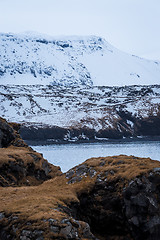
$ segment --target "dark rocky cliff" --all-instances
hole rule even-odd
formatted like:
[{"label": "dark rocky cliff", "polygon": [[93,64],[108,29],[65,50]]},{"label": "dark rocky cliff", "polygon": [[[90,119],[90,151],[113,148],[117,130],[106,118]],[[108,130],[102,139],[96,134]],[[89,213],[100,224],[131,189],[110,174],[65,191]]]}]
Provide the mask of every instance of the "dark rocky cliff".
[{"label": "dark rocky cliff", "polygon": [[14,186],[33,185],[37,185],[61,173],[60,168],[54,166],[50,164],[44,159],[42,155],[36,152],[25,143],[21,138],[18,132],[21,125],[14,123],[7,123],[4,119],[0,118],[0,186]]},{"label": "dark rocky cliff", "polygon": [[[119,116],[120,116],[119,120],[116,124],[121,126],[121,130],[119,130],[116,125],[114,128],[108,128],[97,131],[95,129],[85,128],[65,128],[46,126],[42,127],[28,126],[30,127],[21,126],[20,132],[22,137],[26,140],[31,141],[46,141],[50,139],[54,142],[81,142],[96,141],[100,141],[110,139],[121,139],[125,137],[128,138],[132,137],[136,138],[137,136],[146,137],[151,137],[160,136],[160,115],[147,117],[148,118],[137,118],[129,116],[126,112],[118,112]],[[134,124],[134,128],[131,129],[127,122],[128,119],[131,119]]]}]

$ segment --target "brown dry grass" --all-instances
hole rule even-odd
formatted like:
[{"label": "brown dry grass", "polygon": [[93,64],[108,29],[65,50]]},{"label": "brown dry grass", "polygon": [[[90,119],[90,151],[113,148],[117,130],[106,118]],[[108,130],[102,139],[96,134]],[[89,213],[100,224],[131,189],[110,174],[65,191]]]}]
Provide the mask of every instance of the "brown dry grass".
[{"label": "brown dry grass", "polygon": [[[86,163],[90,166],[94,167],[97,171],[102,173],[102,174],[107,171],[114,171],[114,175],[110,175],[109,178],[112,179],[119,178],[123,178],[129,180],[129,181],[134,178],[143,174],[147,173],[153,169],[153,168],[160,167],[160,162],[158,161],[151,160],[150,158],[140,158],[132,156],[120,155],[121,156],[117,156],[102,158],[100,157],[95,160],[95,158],[92,158],[86,161]],[[105,161],[105,164],[102,168],[100,165],[101,161],[102,162]]]},{"label": "brown dry grass", "polygon": [[[44,159],[40,153],[35,152],[32,148],[28,147],[15,147],[11,145],[10,147],[6,148],[0,148],[0,172],[1,170],[0,177],[0,181],[1,181],[7,185],[11,186],[11,184],[7,182],[7,178],[4,178],[4,175],[9,176],[16,181],[14,174],[10,171],[11,172],[7,172],[7,167],[11,166],[12,162],[18,166],[19,165],[23,167],[21,168],[25,171],[29,165],[33,165],[34,169],[34,171],[44,171],[45,165],[46,167],[47,165],[50,170],[49,175],[48,173],[48,178],[51,178],[61,174],[60,168],[48,163],[47,160]],[[30,185],[38,185],[44,181],[40,179],[36,179],[35,175],[28,175],[24,176],[20,173],[21,176],[19,180],[18,179],[18,184],[19,186],[26,185],[27,182]]]},{"label": "brown dry grass", "polygon": [[[4,165],[3,164],[8,162],[9,161],[15,161],[17,159],[22,160],[25,164],[29,162],[32,162],[33,160],[33,159],[30,154],[34,152],[30,151],[30,148],[17,147],[11,146],[7,148],[0,148],[0,166]],[[42,157],[39,153],[35,152],[33,153],[36,155],[38,156],[36,157],[42,158]]]},{"label": "brown dry grass", "polygon": [[48,181],[48,184],[43,184],[39,186],[31,187],[27,187],[11,188],[13,187],[5,188],[1,188],[0,190],[1,194],[0,199],[0,212],[4,211],[5,212],[9,214],[10,213],[14,213],[18,212],[21,216],[22,215],[31,220],[46,218],[48,215],[48,218],[52,217],[56,212],[56,216],[57,218],[60,213],[60,216],[65,214],[63,214],[54,210],[57,206],[58,204],[62,204],[65,197],[69,200],[75,200],[75,197],[69,189],[69,186],[65,184],[65,180],[64,176],[62,177],[57,177],[52,181]]},{"label": "brown dry grass", "polygon": [[[160,167],[160,162],[152,160],[148,158],[136,158],[132,156],[126,156],[122,155],[120,156],[109,157],[103,158],[92,158],[86,161],[85,164],[92,167],[96,170],[97,174],[94,178],[87,177],[83,177],[82,181],[72,184],[67,184],[67,180],[64,174],[62,176],[58,176],[38,186],[33,187],[5,188],[0,188],[0,212],[13,213],[17,213],[22,216],[30,220],[36,220],[45,218],[53,218],[58,219],[64,217],[65,215],[64,213],[57,211],[58,204],[62,204],[64,206],[69,203],[78,201],[77,195],[81,192],[89,192],[92,188],[94,186],[97,175],[101,173],[101,177],[107,171],[113,170],[115,175],[109,175],[107,178],[111,181],[118,178],[124,178],[127,182],[136,177],[143,174],[148,174],[154,168]],[[105,160],[105,165],[101,168],[100,163]],[[13,155],[14,150],[10,149]]]},{"label": "brown dry grass", "polygon": [[[7,148],[0,148],[0,166],[1,166],[9,161],[22,160],[25,165],[30,162],[33,162],[33,155],[39,159],[38,161],[34,161],[37,167],[42,167],[42,163],[47,160],[44,159],[41,154],[33,150],[32,148],[28,147],[16,147],[11,145]],[[53,166],[54,168],[54,165],[50,165]]]}]

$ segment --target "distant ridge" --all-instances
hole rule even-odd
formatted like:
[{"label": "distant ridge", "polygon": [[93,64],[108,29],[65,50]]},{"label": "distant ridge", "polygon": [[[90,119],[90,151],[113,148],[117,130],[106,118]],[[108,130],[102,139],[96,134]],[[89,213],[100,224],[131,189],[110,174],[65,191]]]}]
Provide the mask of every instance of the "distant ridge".
[{"label": "distant ridge", "polygon": [[0,82],[4,84],[23,85],[39,84],[44,85],[62,85],[66,86],[77,85],[85,85],[89,86],[96,85],[112,86],[133,85],[141,85],[160,84],[160,62],[148,60],[144,59],[124,53],[115,48],[102,38],[95,36],[74,36],[52,37],[32,32],[30,33],[15,34],[11,33],[0,33]]}]

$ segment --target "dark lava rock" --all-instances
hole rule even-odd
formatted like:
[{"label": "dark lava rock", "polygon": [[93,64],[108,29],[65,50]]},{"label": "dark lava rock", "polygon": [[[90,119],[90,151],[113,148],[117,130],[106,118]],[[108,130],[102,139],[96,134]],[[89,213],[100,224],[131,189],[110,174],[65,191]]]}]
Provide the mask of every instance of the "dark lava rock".
[{"label": "dark lava rock", "polygon": [[[141,174],[130,181],[126,181],[126,179],[117,177],[118,170],[111,170],[105,171],[98,174],[93,189],[88,193],[84,192],[79,195],[79,203],[71,207],[74,209],[74,217],[78,219],[82,219],[90,225],[92,233],[100,239],[126,239],[143,240],[141,239],[150,240],[160,239],[160,181],[159,168],[152,168],[152,171],[145,175]],[[122,160],[118,160],[111,165],[114,166],[118,169],[119,167],[123,169],[123,165],[127,163]],[[100,163],[100,168],[104,167]]]},{"label": "dark lava rock", "polygon": [[15,134],[13,129],[4,119],[0,118],[0,149],[1,147],[5,147],[9,146],[9,145],[11,142],[12,141],[15,139]]},{"label": "dark lava rock", "polygon": [[152,178],[150,182],[146,177],[144,177],[136,179],[130,183],[123,193],[124,199],[124,207],[125,215],[129,224],[128,225],[128,226],[134,237],[134,239],[158,239],[160,236],[160,207],[159,209],[160,201],[159,193],[160,181],[160,176],[158,175],[153,177],[156,178],[156,184],[153,183]]}]

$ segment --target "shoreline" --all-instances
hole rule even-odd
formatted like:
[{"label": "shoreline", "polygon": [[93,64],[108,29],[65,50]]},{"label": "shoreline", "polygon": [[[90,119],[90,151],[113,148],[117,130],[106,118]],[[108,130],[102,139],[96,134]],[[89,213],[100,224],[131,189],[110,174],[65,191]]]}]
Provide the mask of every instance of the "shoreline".
[{"label": "shoreline", "polygon": [[160,141],[160,136],[152,136],[154,137],[148,136],[140,136],[136,137],[133,137],[117,139],[110,139],[102,140],[98,139],[92,140],[94,139],[86,140],[69,141],[53,139],[39,140],[24,140],[27,144],[31,146],[46,145],[63,145],[80,144],[84,144],[101,143],[124,143],[141,142],[147,142],[147,141],[151,142]]}]

